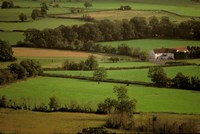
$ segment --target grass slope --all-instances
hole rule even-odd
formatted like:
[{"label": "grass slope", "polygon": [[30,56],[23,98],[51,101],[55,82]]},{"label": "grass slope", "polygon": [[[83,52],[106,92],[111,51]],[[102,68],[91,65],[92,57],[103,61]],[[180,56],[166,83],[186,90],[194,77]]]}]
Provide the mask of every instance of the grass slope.
[{"label": "grass slope", "polygon": [[189,46],[200,46],[200,41],[183,40],[175,40],[159,39],[139,39],[137,40],[133,40],[121,41],[105,42],[101,42],[98,44],[107,45],[116,46],[117,48],[117,46],[122,44],[123,43],[124,43],[131,47],[136,48],[140,48],[142,50],[150,52],[152,49],[157,48],[163,48],[161,47],[169,48]]},{"label": "grass slope", "polygon": [[[39,77],[31,79],[15,83],[0,88],[0,96],[4,95],[15,100],[18,103],[20,103],[20,98],[22,97],[28,99],[29,104],[33,105],[32,106],[43,103],[48,104],[49,97],[53,96],[57,96],[62,104],[68,104],[72,100],[76,100],[80,105],[86,105],[90,104],[94,109],[98,103],[108,97],[114,98],[115,96],[113,93],[113,83],[105,83],[97,84],[97,82],[93,82],[77,80],[57,78]],[[138,103],[137,104],[137,111],[146,112],[166,112],[187,113],[191,113],[200,114],[199,103],[200,99],[199,95],[200,96],[199,92],[183,90],[170,89],[139,86],[134,85],[127,88],[129,89],[128,93],[131,98],[133,97],[137,99]]]},{"label": "grass slope", "polygon": [[[122,80],[139,81],[151,82],[150,78],[147,77],[148,73],[148,69],[132,69],[128,70],[108,70],[107,73],[107,78],[117,79]],[[194,76],[199,77],[200,75],[200,67],[198,66],[181,66],[177,67],[168,67],[164,68],[165,73],[166,71],[167,76],[171,78],[175,77],[175,76],[178,72],[182,72],[184,75],[189,76]],[[92,77],[93,75],[93,71],[45,71],[46,73],[55,74],[64,74],[73,75],[88,76]]]}]

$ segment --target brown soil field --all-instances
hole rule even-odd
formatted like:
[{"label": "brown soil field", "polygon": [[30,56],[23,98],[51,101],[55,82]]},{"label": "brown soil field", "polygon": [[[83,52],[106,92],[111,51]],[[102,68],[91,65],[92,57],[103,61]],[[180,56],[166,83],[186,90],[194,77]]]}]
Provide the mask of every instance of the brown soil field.
[{"label": "brown soil field", "polygon": [[76,57],[85,58],[89,56],[89,55],[93,55],[98,58],[102,58],[103,56],[103,54],[96,54],[85,52],[72,51],[62,50],[45,49],[35,48],[15,48],[13,47],[14,56],[19,57],[73,57],[71,58]]}]

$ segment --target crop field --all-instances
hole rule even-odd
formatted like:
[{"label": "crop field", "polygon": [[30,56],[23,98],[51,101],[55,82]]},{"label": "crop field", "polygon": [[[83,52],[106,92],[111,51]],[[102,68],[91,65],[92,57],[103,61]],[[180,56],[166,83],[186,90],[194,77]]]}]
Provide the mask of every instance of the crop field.
[{"label": "crop field", "polygon": [[140,48],[142,50],[150,52],[152,49],[157,48],[163,48],[161,47],[168,48],[182,47],[186,46],[184,47],[191,46],[200,46],[200,41],[183,40],[175,40],[159,39],[140,39],[136,40],[120,41],[106,42],[102,42],[98,44],[107,45],[116,46],[116,47],[122,44],[123,43],[124,43],[131,47],[136,48]]},{"label": "crop field", "polygon": [[[110,78],[119,80],[123,80],[138,81],[151,82],[150,78],[147,77],[148,73],[148,69],[129,69],[127,70],[108,70],[107,73],[107,78]],[[189,76],[194,76],[199,77],[200,75],[200,67],[198,66],[180,66],[178,67],[168,67],[164,68],[164,70],[169,78],[173,78],[178,72],[182,72],[184,75]],[[55,74],[65,74],[70,75],[83,76],[87,76],[92,77],[93,75],[93,71],[45,71],[46,73]]]},{"label": "crop field", "polygon": [[[90,55],[94,55],[97,59],[97,60],[101,61],[102,59],[106,59],[113,55],[106,54],[102,54],[77,51],[58,50],[48,49],[30,48],[13,48],[14,56],[16,56],[18,59],[17,63],[25,59],[32,59],[38,61],[42,66],[43,67],[52,68],[61,67],[65,60],[67,60],[67,59],[71,61],[79,62],[79,61],[87,59],[88,56]],[[1,62],[0,68],[4,68],[13,62]],[[124,56],[120,56],[118,57],[125,58],[129,58],[130,60],[130,57]]]},{"label": "crop field", "polygon": [[[49,97],[54,96],[58,97],[62,105],[69,104],[70,101],[77,101],[78,104],[85,105],[89,105],[96,109],[97,103],[98,103],[108,97],[114,98],[113,89],[113,83],[105,83],[97,84],[97,82],[92,82],[80,80],[58,78],[40,77],[29,79],[25,81],[21,81],[5,86],[1,87],[0,93],[1,97],[3,95],[11,99],[16,100],[16,103],[22,103],[19,101],[26,99],[29,104],[33,106],[43,103],[48,104]],[[199,92],[192,91],[171,89],[139,86],[135,85],[128,86],[128,94],[132,99],[132,97],[136,98],[137,102],[137,112],[166,112],[185,113],[189,113],[200,114],[200,106],[199,102],[200,100],[199,96]]]}]

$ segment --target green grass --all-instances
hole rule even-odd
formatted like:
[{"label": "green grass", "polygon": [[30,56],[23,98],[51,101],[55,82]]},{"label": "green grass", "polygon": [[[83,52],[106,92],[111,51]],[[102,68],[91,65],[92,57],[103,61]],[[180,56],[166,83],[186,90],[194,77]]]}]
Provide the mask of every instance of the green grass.
[{"label": "green grass", "polygon": [[6,41],[10,43],[10,45],[14,45],[19,41],[23,41],[25,37],[24,37],[22,32],[0,32],[0,40],[2,40]]},{"label": "green grass", "polygon": [[60,26],[61,25],[73,25],[77,24],[78,25],[85,23],[85,22],[77,20],[67,19],[60,19],[46,18],[42,18],[42,19],[34,21],[28,22],[9,23],[7,22],[0,22],[0,29],[8,31],[17,30],[25,30],[31,28],[39,29],[41,30],[47,28],[55,28]]},{"label": "green grass", "polygon": [[[103,100],[108,97],[115,98],[115,96],[113,93],[113,83],[105,83],[97,84],[97,82],[93,82],[77,80],[57,78],[39,77],[36,78],[28,79],[28,80],[15,83],[5,86],[0,89],[0,96],[5,95],[9,98],[20,101],[21,97],[29,99],[29,101],[32,105],[42,103],[48,104],[49,97],[53,96],[57,96],[63,105],[68,103],[72,100],[76,100],[80,104],[86,104],[91,101],[95,109],[97,103]],[[138,86],[135,85],[127,87],[129,91],[128,90],[128,94],[131,98],[133,97],[137,99],[137,111],[146,112],[166,112],[187,113],[191,113],[200,114],[200,106],[199,102],[200,100],[200,96],[199,92],[190,91],[184,90],[168,89],[164,88],[158,88]]]},{"label": "green grass", "polygon": [[[138,81],[151,82],[150,78],[147,77],[148,73],[148,69],[132,69],[128,70],[108,70],[107,73],[107,78],[109,78],[123,80]],[[199,77],[200,75],[200,67],[198,66],[180,66],[178,67],[168,67],[164,68],[164,70],[169,78],[173,78],[178,72],[182,72],[184,75],[189,76],[195,76]],[[63,74],[74,75],[87,76],[92,77],[93,75],[93,71],[45,71],[46,73],[55,74]]]},{"label": "green grass", "polygon": [[119,62],[115,63],[109,62],[99,62],[99,66],[102,67],[108,68],[113,67],[134,67],[147,66],[151,66],[156,65],[150,62],[138,62],[132,61],[134,62]]},{"label": "green grass", "polygon": [[142,50],[150,52],[152,49],[157,48],[167,47],[169,48],[189,46],[200,46],[200,41],[183,40],[175,40],[159,39],[139,39],[137,40],[133,40],[121,41],[105,42],[101,42],[98,44],[106,45],[110,45],[116,47],[122,44],[123,43],[124,43],[131,47],[136,48],[140,48]]}]

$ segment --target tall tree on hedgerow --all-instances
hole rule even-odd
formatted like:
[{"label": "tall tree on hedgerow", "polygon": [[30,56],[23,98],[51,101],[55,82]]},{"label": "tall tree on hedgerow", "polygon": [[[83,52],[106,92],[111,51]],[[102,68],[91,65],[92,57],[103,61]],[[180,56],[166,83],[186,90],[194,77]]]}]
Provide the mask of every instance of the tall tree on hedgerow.
[{"label": "tall tree on hedgerow", "polygon": [[13,61],[17,59],[14,57],[13,56],[13,52],[11,47],[9,43],[4,41],[0,40],[0,61],[6,62],[7,61]]},{"label": "tall tree on hedgerow", "polygon": [[149,67],[148,75],[149,79],[150,77],[152,81],[156,86],[161,87],[166,87],[168,83],[169,79],[164,71],[165,70],[161,67],[151,67],[150,69]]}]

